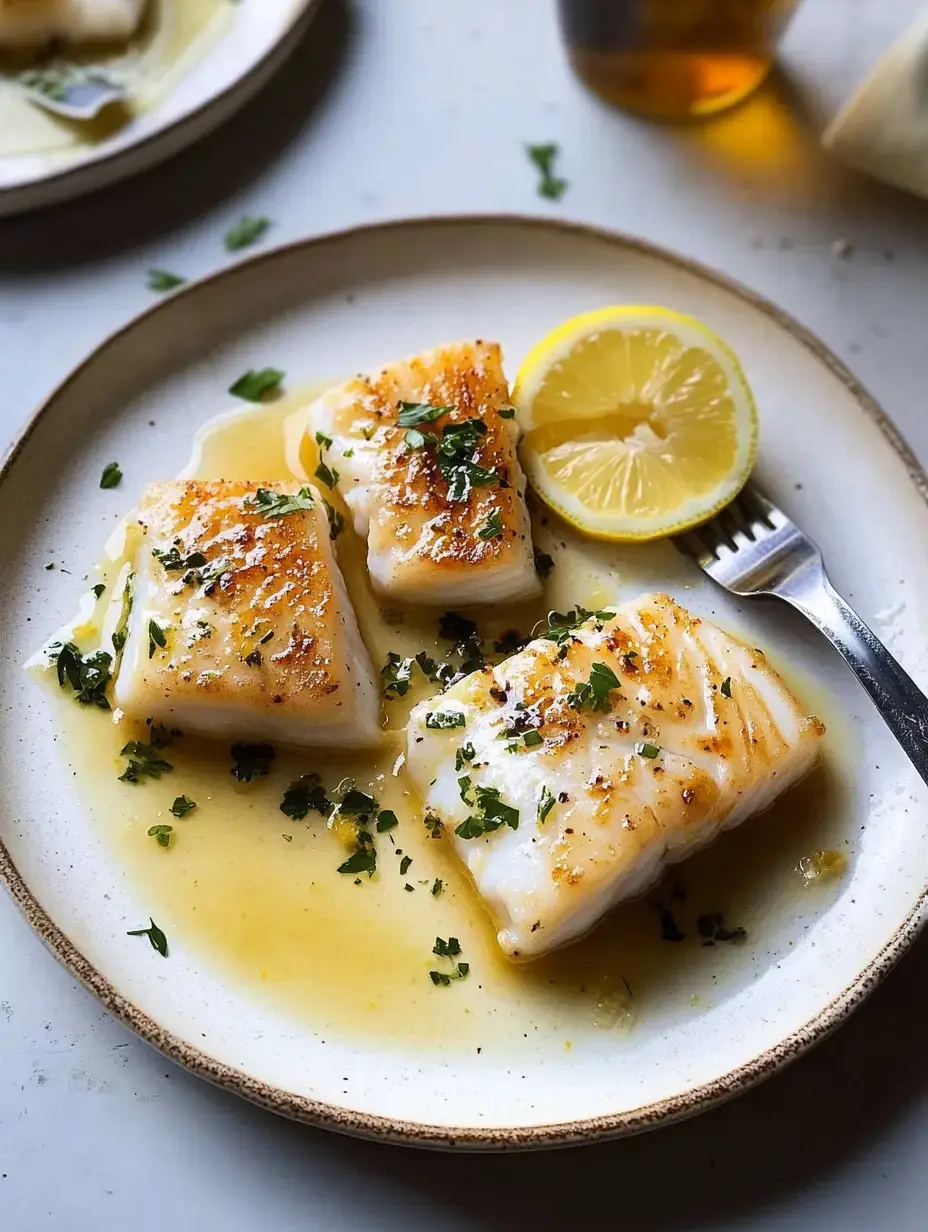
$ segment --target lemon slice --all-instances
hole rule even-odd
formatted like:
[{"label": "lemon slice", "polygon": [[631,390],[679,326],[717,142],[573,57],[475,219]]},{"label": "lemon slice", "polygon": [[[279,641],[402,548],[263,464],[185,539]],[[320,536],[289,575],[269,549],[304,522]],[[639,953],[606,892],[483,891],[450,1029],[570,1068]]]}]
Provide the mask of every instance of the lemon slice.
[{"label": "lemon slice", "polygon": [[733,499],[748,478],[756,454],[757,418],[753,397],[736,357],[721,339],[695,318],[660,307],[625,306],[607,308],[570,318],[535,346],[520,368],[512,395],[524,434],[519,455],[533,489],[565,519],[593,537],[618,541],[643,541],[674,534],[705,521]]}]

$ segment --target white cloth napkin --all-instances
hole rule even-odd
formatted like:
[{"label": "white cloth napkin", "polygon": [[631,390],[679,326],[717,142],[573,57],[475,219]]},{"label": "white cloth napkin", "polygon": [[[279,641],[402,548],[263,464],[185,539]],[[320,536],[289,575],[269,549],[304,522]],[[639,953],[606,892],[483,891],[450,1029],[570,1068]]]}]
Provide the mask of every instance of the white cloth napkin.
[{"label": "white cloth napkin", "polygon": [[928,15],[927,11],[880,59],[862,84],[829,125],[823,137],[823,144],[846,162],[875,177],[924,196],[928,196]]}]

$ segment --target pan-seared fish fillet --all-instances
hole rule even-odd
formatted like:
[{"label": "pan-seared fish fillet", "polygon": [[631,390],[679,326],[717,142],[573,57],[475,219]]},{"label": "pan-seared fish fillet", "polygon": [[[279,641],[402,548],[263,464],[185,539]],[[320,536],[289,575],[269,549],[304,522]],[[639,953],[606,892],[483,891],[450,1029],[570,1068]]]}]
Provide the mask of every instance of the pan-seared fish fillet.
[{"label": "pan-seared fish fillet", "polygon": [[[309,431],[333,442],[322,454],[327,465],[338,472],[338,484],[359,534],[368,538],[368,566],[376,590],[406,602],[436,605],[493,603],[523,598],[538,593],[523,475],[515,453],[518,436],[498,344],[479,341],[453,343],[393,364],[372,376],[360,376],[326,392],[308,411]],[[397,422],[400,402],[450,408],[446,415],[420,423],[418,431],[433,438],[415,448]],[[466,420],[479,436],[469,449],[452,450],[455,433]]]},{"label": "pan-seared fish fillet", "polygon": [[293,492],[292,484],[179,480],[148,487],[137,515],[141,526],[128,637],[115,688],[115,703],[128,713],[211,736],[278,740],[298,745],[375,745],[380,731],[379,698],[368,657],[332,550],[325,506],[313,491],[311,508],[269,517],[253,508],[259,494]]},{"label": "pan-seared fish fillet", "polygon": [[455,831],[454,843],[497,922],[499,945],[512,958],[531,959],[586,932],[612,906],[647,889],[666,865],[681,861],[771,802],[814,765],[825,726],[807,713],[762,655],[662,595],[645,595],[557,635],[558,640],[538,639],[496,667],[486,667],[413,710],[408,727],[408,769],[428,808]]},{"label": "pan-seared fish fillet", "polygon": [[56,40],[78,43],[91,41],[126,40],[137,30],[148,0],[0,0],[0,46],[24,47],[41,45]]}]

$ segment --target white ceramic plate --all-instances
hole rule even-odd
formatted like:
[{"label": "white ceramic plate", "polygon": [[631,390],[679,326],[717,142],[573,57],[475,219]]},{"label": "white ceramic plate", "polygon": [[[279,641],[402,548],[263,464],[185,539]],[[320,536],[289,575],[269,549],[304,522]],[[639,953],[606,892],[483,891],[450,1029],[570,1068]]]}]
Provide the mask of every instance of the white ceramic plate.
[{"label": "white ceramic plate", "polygon": [[174,155],[228,119],[256,93],[281,65],[312,18],[318,0],[238,0],[228,26],[221,29],[214,40],[204,40],[204,52],[173,81],[164,96],[112,137],[95,144],[31,154],[0,155],[0,217],[73,198],[135,174]]},{"label": "white ceramic plate", "polygon": [[[74,593],[114,522],[144,483],[177,472],[195,427],[225,406],[228,381],[246,367],[280,365],[295,381],[337,377],[456,336],[482,335],[502,341],[511,375],[530,344],[568,314],[613,302],[661,303],[700,316],[736,348],[757,394],[762,426],[759,470],[762,484],[821,543],[836,583],[883,635],[917,680],[928,683],[928,561],[915,546],[928,540],[925,477],[879,410],[838,361],[796,323],[738,285],[642,243],[592,230],[538,221],[490,218],[401,222],[317,239],[260,256],[193,286],[151,309],[98,349],[40,411],[6,463],[0,486],[0,614],[4,635],[0,690],[4,718],[0,765],[0,871],[33,925],[59,958],[134,1030],[192,1070],[279,1112],[325,1126],[399,1141],[483,1147],[549,1145],[638,1130],[708,1107],[772,1073],[830,1031],[871,990],[914,937],[924,918],[928,845],[922,785],[837,657],[786,609],[762,604],[740,609],[665,554],[616,556],[624,587],[661,580],[688,604],[754,636],[840,719],[832,740],[848,774],[837,820],[851,856],[848,876],[820,910],[770,911],[749,946],[740,977],[709,996],[623,1035],[578,1027],[569,1043],[546,1028],[514,1049],[413,1048],[395,1039],[324,1036],[249,996],[179,934],[168,962],[149,960],[125,931],[149,915],[136,885],[90,825],[54,744],[53,707],[19,669],[24,659],[73,607]],[[128,476],[116,499],[99,500],[100,469],[116,457]],[[72,577],[42,569],[49,557],[67,561]]]}]

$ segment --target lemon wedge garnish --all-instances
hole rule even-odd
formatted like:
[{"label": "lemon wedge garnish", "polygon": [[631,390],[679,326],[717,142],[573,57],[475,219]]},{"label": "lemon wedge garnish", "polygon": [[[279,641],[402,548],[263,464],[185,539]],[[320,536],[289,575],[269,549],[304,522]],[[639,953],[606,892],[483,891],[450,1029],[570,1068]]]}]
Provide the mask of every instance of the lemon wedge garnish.
[{"label": "lemon wedge garnish", "polygon": [[753,396],[734,353],[713,332],[695,318],[658,306],[610,307],[575,316],[552,331],[533,348],[519,370],[512,396],[523,432],[520,457],[530,483],[539,496],[568,521],[593,537],[618,541],[644,541],[678,533],[710,518],[736,495],[748,478],[757,450],[757,416]]}]

